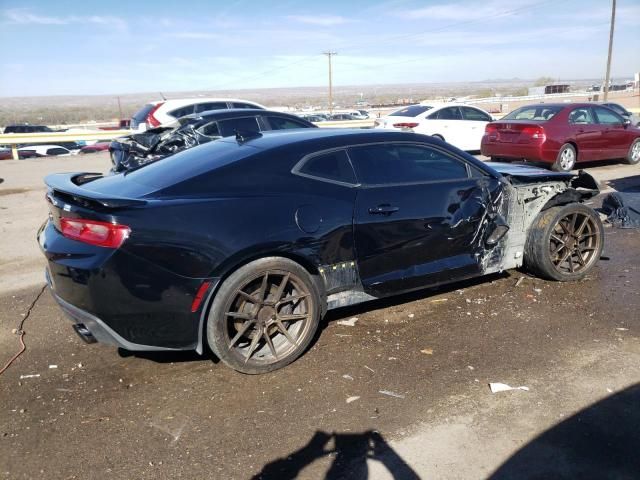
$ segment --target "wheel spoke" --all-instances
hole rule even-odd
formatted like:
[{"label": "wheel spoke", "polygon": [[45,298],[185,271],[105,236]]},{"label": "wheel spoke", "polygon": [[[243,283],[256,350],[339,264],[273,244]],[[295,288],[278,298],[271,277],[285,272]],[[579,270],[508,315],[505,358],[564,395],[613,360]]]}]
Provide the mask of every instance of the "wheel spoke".
[{"label": "wheel spoke", "polygon": [[287,273],[283,278],[283,279],[274,297],[274,302],[279,302],[289,281],[290,275],[290,273]]},{"label": "wheel spoke", "polygon": [[290,343],[297,347],[298,345],[297,343],[290,334],[284,325],[280,320],[281,319],[276,319],[275,321],[279,331],[285,336]]},{"label": "wheel spoke", "polygon": [[263,333],[263,337],[264,337],[269,348],[272,354],[275,358],[277,360],[278,360],[278,356],[274,345],[272,340],[267,331],[267,329],[264,329]]},{"label": "wheel spoke", "polygon": [[228,316],[244,320],[253,320],[253,316],[247,313],[237,312],[226,312],[225,316]]},{"label": "wheel spoke", "polygon": [[281,306],[281,305],[297,301],[304,298],[309,296],[309,294],[301,294],[297,295],[293,295],[286,298],[278,302],[277,301],[277,306]]},{"label": "wheel spoke", "polygon": [[566,253],[563,256],[557,264],[559,266],[561,266],[567,259],[571,254],[571,250],[567,249]]},{"label": "wheel spoke", "polygon": [[551,256],[555,256],[559,254],[562,249],[565,248],[565,245],[563,241],[560,245],[551,252]]},{"label": "wheel spoke", "polygon": [[258,327],[252,340],[248,350],[247,355],[245,359],[245,364],[247,363],[253,354],[256,349],[260,339],[262,335],[262,331],[261,333],[262,328]]},{"label": "wheel spoke", "polygon": [[572,217],[572,219],[570,223],[571,227],[571,230],[572,234],[575,234],[576,230],[576,225],[578,217],[578,213],[574,213]]},{"label": "wheel spoke", "polygon": [[573,258],[573,254],[571,253],[568,258],[569,264],[569,268],[571,273],[574,273],[574,267]]},{"label": "wheel spoke", "polygon": [[567,235],[572,235],[572,233],[569,229],[567,225],[564,224],[562,220],[558,223],[560,226],[564,231]]},{"label": "wheel spoke", "polygon": [[586,264],[586,262],[583,256],[583,251],[580,246],[576,246],[576,250],[578,262],[581,264],[579,265],[585,266]]},{"label": "wheel spoke", "polygon": [[565,242],[562,238],[561,238],[554,234],[551,234],[550,238],[554,240],[563,244],[564,246]]},{"label": "wheel spoke", "polygon": [[259,303],[259,300],[243,291],[244,290],[238,290],[238,292],[237,293],[246,300],[254,304]]},{"label": "wheel spoke", "polygon": [[278,316],[278,320],[283,321],[294,321],[298,320],[307,319],[308,318],[308,314],[288,314],[284,315],[280,315]]},{"label": "wheel spoke", "polygon": [[254,322],[255,321],[252,320],[245,322],[241,328],[236,334],[230,342],[228,347],[229,351],[241,337],[245,334],[248,329]]},{"label": "wheel spoke", "polygon": [[268,278],[269,272],[267,271],[264,276],[262,282],[258,296],[259,303],[260,302],[264,302],[268,284]]},{"label": "wheel spoke", "polygon": [[583,231],[588,222],[589,218],[588,216],[585,216],[584,219],[577,230],[575,231],[575,235],[579,237],[581,237]]}]

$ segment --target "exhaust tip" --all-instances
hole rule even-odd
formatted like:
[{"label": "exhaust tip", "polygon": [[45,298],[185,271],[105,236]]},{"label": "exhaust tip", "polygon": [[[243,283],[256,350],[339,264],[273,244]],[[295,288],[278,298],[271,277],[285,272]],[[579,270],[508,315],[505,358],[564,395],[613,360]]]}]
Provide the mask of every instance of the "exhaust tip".
[{"label": "exhaust tip", "polygon": [[88,328],[82,323],[78,323],[73,325],[74,330],[82,340],[89,344],[98,342],[92,334]]}]

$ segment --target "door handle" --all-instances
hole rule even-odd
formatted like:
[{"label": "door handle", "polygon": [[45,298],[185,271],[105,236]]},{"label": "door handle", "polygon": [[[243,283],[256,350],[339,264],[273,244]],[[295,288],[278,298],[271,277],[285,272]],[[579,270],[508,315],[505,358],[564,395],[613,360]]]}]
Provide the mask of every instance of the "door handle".
[{"label": "door handle", "polygon": [[370,208],[368,210],[370,214],[385,215],[389,215],[393,213],[398,211],[399,209],[398,207],[392,206],[389,204],[381,204],[376,207]]}]

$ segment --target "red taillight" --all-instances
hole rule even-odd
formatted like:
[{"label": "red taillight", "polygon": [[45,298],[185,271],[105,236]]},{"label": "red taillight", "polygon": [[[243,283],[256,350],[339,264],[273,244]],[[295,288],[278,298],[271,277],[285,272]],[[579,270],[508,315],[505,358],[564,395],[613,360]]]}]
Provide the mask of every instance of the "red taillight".
[{"label": "red taillight", "polygon": [[416,122],[400,122],[402,123],[397,123],[393,124],[393,127],[398,128],[413,128],[418,126],[420,124]]},{"label": "red taillight", "polygon": [[60,220],[62,234],[67,238],[102,247],[111,248],[119,248],[128,237],[131,231],[128,226],[92,220],[62,217]]},{"label": "red taillight", "polygon": [[154,117],[154,113],[165,103],[161,102],[156,105],[152,109],[147,116],[146,122],[147,122],[149,126],[153,127],[157,127],[161,125],[160,121]]},{"label": "red taillight", "polygon": [[521,134],[529,136],[534,139],[541,140],[545,140],[546,137],[543,128],[535,126],[530,126],[532,127],[524,127]]},{"label": "red taillight", "polygon": [[207,291],[211,284],[211,282],[205,281],[201,285],[196,294],[192,303],[191,312],[194,313],[198,310],[202,302]]},{"label": "red taillight", "polygon": [[491,124],[487,124],[485,128],[485,132],[486,134],[497,133],[498,129],[499,128],[495,125]]}]

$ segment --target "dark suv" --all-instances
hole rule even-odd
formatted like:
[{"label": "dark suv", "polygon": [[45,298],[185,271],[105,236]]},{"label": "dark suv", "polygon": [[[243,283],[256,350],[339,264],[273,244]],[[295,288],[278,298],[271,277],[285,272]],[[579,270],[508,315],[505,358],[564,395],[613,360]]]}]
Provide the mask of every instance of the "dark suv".
[{"label": "dark suv", "polygon": [[53,130],[46,126],[40,125],[32,125],[25,124],[21,125],[9,125],[5,127],[4,132],[5,134],[12,133],[36,133],[53,132]]}]

